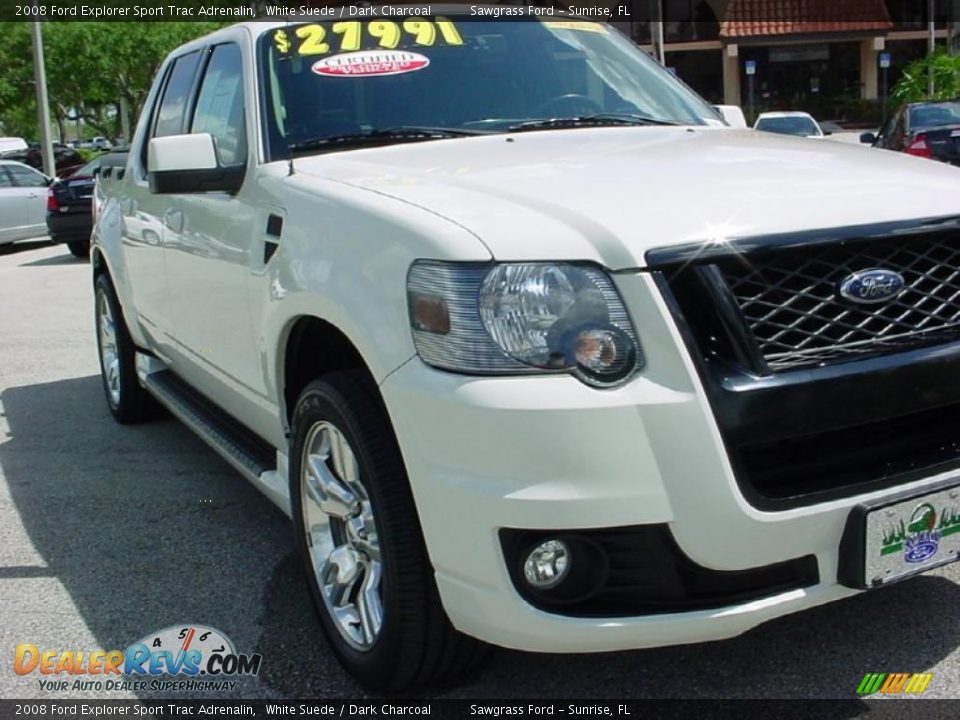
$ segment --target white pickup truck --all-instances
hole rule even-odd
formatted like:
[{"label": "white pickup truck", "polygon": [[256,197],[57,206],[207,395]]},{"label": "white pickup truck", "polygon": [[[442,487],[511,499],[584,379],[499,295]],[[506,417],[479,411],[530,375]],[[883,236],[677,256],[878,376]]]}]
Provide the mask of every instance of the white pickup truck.
[{"label": "white pickup truck", "polygon": [[97,329],[104,388],[112,414],[123,424],[147,419],[157,401],[183,420],[290,516],[328,642],[346,667],[367,685],[393,689],[448,680],[475,665],[490,645],[549,652],[589,652],[696,642],[733,636],[772,618],[835,600],[953,561],[960,549],[960,172],[944,165],[847,146],[730,128],[705,103],[611,27],[560,15],[538,21],[479,21],[450,15],[388,16],[349,22],[237,24],[179,48],[162,64],[124,164],[108,164],[99,177],[92,251]]}]

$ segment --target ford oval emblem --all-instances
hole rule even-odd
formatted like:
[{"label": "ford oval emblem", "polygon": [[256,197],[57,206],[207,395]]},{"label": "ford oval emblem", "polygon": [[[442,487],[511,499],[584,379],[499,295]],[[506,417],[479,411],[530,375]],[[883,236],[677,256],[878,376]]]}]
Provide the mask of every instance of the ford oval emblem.
[{"label": "ford oval emblem", "polygon": [[842,280],[839,287],[840,295],[854,303],[867,304],[883,303],[895,298],[901,294],[905,287],[905,281],[902,275],[896,272],[884,269],[870,269],[851,274]]}]

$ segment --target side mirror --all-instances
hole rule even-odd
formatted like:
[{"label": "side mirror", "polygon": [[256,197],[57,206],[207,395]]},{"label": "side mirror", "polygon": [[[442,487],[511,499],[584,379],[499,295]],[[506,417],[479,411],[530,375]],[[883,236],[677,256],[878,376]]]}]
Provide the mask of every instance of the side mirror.
[{"label": "side mirror", "polygon": [[156,194],[219,192],[236,193],[242,185],[246,169],[244,165],[225,167],[219,164],[214,138],[208,133],[197,133],[154,138],[149,142],[147,164],[149,189]]},{"label": "side mirror", "polygon": [[825,136],[829,136],[833,135],[833,132],[831,131],[823,131],[823,135]]},{"label": "side mirror", "polygon": [[872,144],[876,143],[877,139],[876,134],[869,132],[865,132],[860,135],[859,138],[860,143],[867,144]]}]

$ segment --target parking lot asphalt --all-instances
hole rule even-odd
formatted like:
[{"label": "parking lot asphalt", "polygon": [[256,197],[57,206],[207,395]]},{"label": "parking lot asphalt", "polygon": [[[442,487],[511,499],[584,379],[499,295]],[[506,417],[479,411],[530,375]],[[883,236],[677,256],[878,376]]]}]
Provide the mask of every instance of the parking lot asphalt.
[{"label": "parking lot asphalt", "polygon": [[[109,697],[360,698],[366,694],[341,671],[326,645],[308,597],[286,518],[174,418],[126,428],[113,422],[102,398],[94,340],[89,265],[70,256],[63,246],[29,243],[0,249],[0,698],[94,698],[107,693],[76,690],[58,694],[40,689],[36,673],[20,677],[13,670],[13,647],[21,642],[59,650],[122,649],[150,633],[175,624],[197,623],[220,629],[231,638],[239,652],[263,654],[261,675],[223,693],[110,692]],[[768,623],[733,641],[591,656],[547,655],[500,651],[466,683],[419,695],[462,698],[856,698],[855,689],[866,672],[933,672],[926,697],[960,698],[960,570],[954,565],[888,588]]]}]

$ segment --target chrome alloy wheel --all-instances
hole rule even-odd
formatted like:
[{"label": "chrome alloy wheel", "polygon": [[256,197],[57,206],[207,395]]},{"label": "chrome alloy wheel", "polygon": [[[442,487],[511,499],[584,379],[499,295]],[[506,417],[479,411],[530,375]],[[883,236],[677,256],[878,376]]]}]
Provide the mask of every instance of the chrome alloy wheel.
[{"label": "chrome alloy wheel", "polygon": [[379,637],[383,620],[381,553],[371,502],[361,479],[357,460],[344,434],[330,422],[320,421],[313,425],[307,434],[302,457],[300,477],[301,504],[310,562],[330,617],[340,633],[350,646],[359,651],[369,651]]},{"label": "chrome alloy wheel", "polygon": [[104,292],[97,292],[97,323],[99,347],[104,378],[111,405],[115,407],[119,406],[121,393],[120,366],[120,359],[117,344],[116,326],[109,300]]}]

